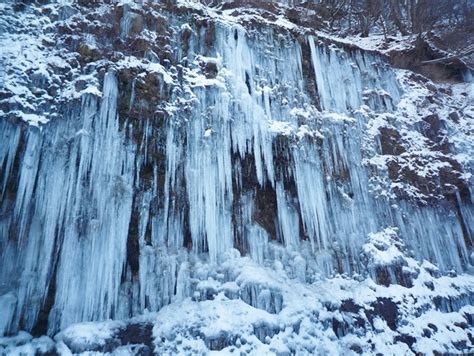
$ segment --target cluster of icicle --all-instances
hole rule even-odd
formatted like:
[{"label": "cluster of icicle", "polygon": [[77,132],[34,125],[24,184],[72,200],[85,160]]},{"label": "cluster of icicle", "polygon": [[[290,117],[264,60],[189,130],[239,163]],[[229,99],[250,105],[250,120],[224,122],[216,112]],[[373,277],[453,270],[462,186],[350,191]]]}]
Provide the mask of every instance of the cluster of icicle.
[{"label": "cluster of icicle", "polygon": [[[309,270],[327,277],[337,273],[362,273],[361,248],[368,234],[394,225],[418,259],[429,259],[443,269],[463,270],[468,261],[468,254],[458,217],[446,207],[419,207],[373,198],[368,189],[368,173],[362,162],[362,140],[367,119],[359,109],[366,104],[376,113],[393,110],[402,94],[393,73],[379,57],[356,50],[349,51],[321,44],[313,36],[308,38],[318,97],[311,97],[306,88],[303,71],[301,45],[289,37],[283,39],[270,31],[251,41],[243,28],[218,26],[213,46],[218,72],[213,85],[196,85],[186,92],[193,102],[191,113],[177,112],[166,121],[165,162],[150,162],[165,164],[164,191],[159,197],[159,175],[155,169],[152,187],[140,191],[139,167],[154,158],[139,156],[140,149],[134,141],[127,138],[117,113],[118,85],[113,66],[104,77],[102,98],[85,93],[81,103],[40,130],[0,121],[1,206],[0,235],[0,333],[11,333],[20,329],[33,330],[47,298],[54,299],[48,318],[49,334],[76,322],[130,317],[146,310],[154,311],[171,302],[192,295],[192,263],[218,263],[239,240],[248,246],[248,254],[259,263],[280,258],[283,253],[299,255],[299,278],[305,280]],[[255,198],[263,187],[276,195],[275,237],[255,220]],[[139,275],[132,275],[127,260],[127,243],[134,199],[140,207],[138,226]],[[179,54],[191,63],[203,50],[202,36],[191,36],[188,53]],[[255,185],[249,189],[243,166],[249,160],[256,174]],[[286,157],[275,157],[274,143],[283,138]],[[147,128],[142,142],[154,142],[151,138],[162,133]],[[362,94],[368,89],[385,93],[365,101]],[[321,112],[338,114],[347,119],[327,119]],[[151,208],[153,198],[161,202],[159,210]],[[184,246],[187,232],[192,240],[192,247]],[[285,164],[277,170],[275,161],[284,158]],[[463,214],[473,214],[467,205]],[[274,127],[286,127],[287,131],[277,131]],[[184,88],[189,84],[184,80],[179,85]],[[294,191],[285,188],[293,183]]]}]

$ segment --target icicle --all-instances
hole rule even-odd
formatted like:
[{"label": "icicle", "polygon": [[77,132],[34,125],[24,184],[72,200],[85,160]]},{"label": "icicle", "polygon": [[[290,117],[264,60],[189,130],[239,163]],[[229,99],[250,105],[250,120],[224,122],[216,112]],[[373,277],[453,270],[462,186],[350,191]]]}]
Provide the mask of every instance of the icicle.
[{"label": "icicle", "polygon": [[[109,72],[104,79],[103,98],[99,113],[94,114],[96,106],[93,97],[86,96],[83,100],[82,117],[83,129],[92,135],[82,137],[69,158],[72,162],[79,161],[77,171],[74,165],[69,165],[66,192],[62,197],[67,197],[61,209],[67,222],[63,231],[64,237],[60,250],[55,303],[50,319],[50,330],[52,331],[78,321],[103,319],[113,316],[118,307],[120,281],[126,256],[126,244],[131,211],[132,200],[134,148],[123,149],[124,141],[118,130],[118,123],[116,107],[118,94],[117,89],[117,82],[113,73]],[[83,184],[87,176],[95,177],[88,186]]]},{"label": "icicle", "polygon": [[363,94],[367,89],[374,90],[383,90],[390,96],[391,101],[377,102],[372,102],[374,110],[389,110],[393,108],[392,103],[395,104],[399,101],[400,93],[394,74],[390,71],[385,69],[383,63],[377,57],[366,54],[362,54],[361,50],[354,50],[350,54],[341,49],[325,46],[320,46],[315,44],[315,40],[313,36],[309,36],[308,38],[321,106],[323,110],[335,111],[340,113],[349,112],[358,109],[363,103]]},{"label": "icicle", "polygon": [[282,236],[286,246],[291,249],[298,249],[299,245],[300,232],[299,227],[299,218],[298,214],[295,209],[291,204],[284,191],[283,186],[279,181],[276,186],[276,190],[278,209],[278,221]]},{"label": "icicle", "polygon": [[[361,272],[360,252],[367,235],[389,226],[397,226],[401,237],[419,260],[430,259],[442,268],[462,271],[469,262],[468,242],[473,238],[473,210],[458,199],[459,209],[456,214],[447,207],[414,208],[405,203],[394,209],[388,200],[376,199],[368,192],[369,179],[361,154],[366,118],[353,112],[365,103],[375,111],[388,111],[399,101],[400,91],[392,71],[386,69],[381,59],[360,51],[317,45],[313,36],[308,38],[322,112],[318,113],[305,90],[301,51],[297,41],[276,38],[271,30],[250,41],[242,26],[216,24],[213,48],[209,49],[202,29],[190,37],[187,63],[197,63],[204,53],[215,56],[217,74],[211,81],[197,69],[194,78],[185,78],[174,94],[177,103],[188,102],[189,108],[176,110],[163,126],[166,162],[155,162],[147,148],[155,143],[156,128],[150,120],[120,128],[117,114],[118,84],[113,71],[105,74],[102,101],[91,95],[83,96],[81,106],[71,108],[71,113],[62,120],[51,121],[42,133],[35,129],[24,131],[2,120],[0,127],[6,138],[0,145],[1,185],[0,256],[6,267],[0,271],[0,284],[7,287],[0,296],[0,333],[16,331],[20,324],[29,331],[35,326],[47,296],[55,296],[49,316],[49,332],[53,333],[74,322],[128,317],[147,310],[156,311],[173,301],[179,301],[192,295],[194,277],[207,278],[208,272],[238,248],[260,264],[282,264],[296,278],[303,282],[311,278],[307,270],[326,276],[342,273]],[[273,313],[282,309],[282,298],[277,290],[256,285],[242,286],[244,297],[250,304]],[[133,206],[139,216],[135,219],[139,253],[139,268],[134,275],[127,265],[127,242]],[[257,221],[256,214],[262,191],[269,192],[268,224]],[[142,191],[141,169],[146,163],[153,166],[151,184]],[[121,39],[127,38],[133,20],[131,12],[126,10],[121,25]],[[144,128],[139,148],[127,139],[123,130],[137,133]],[[274,148],[281,138],[286,153],[283,161]],[[15,180],[16,195],[7,198],[10,180]],[[322,135],[298,135],[301,126]],[[136,100],[138,91],[133,80],[130,107]]]},{"label": "icicle", "polygon": [[313,147],[307,147],[307,151],[300,150],[295,152],[294,156],[295,164],[295,170],[294,174],[298,193],[302,220],[307,234],[308,234],[314,251],[328,248],[328,240],[329,236],[328,225],[328,219],[326,215],[328,209],[326,205],[325,188],[323,183],[322,168],[319,162],[316,158],[318,156]]},{"label": "icicle", "polygon": [[7,186],[8,180],[12,171],[13,165],[16,158],[21,137],[21,131],[20,127],[14,127],[3,120],[0,124],[0,130],[3,134],[4,138],[4,144],[0,145],[0,167],[2,167],[2,188],[0,198],[3,201]]}]

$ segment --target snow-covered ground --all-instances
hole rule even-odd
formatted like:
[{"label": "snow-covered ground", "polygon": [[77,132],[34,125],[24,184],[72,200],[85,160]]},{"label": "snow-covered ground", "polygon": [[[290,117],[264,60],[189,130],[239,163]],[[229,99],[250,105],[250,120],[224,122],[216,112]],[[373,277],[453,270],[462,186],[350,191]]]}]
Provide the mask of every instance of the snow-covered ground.
[{"label": "snow-covered ground", "polygon": [[[165,307],[157,313],[148,313],[130,320],[87,323],[72,325],[51,339],[44,337],[34,339],[24,331],[15,337],[0,339],[0,350],[9,355],[20,354],[33,355],[35,351],[57,350],[61,354],[104,354],[125,355],[140,350],[154,351],[158,354],[221,354],[238,355],[242,353],[251,355],[318,354],[382,354],[392,355],[421,353],[425,354],[470,352],[472,333],[474,278],[468,275],[442,276],[437,268],[426,261],[421,264],[403,254],[397,246],[392,244],[393,229],[368,238],[366,253],[370,256],[369,263],[385,263],[396,259],[398,263],[405,263],[413,278],[412,286],[391,285],[387,287],[376,283],[368,276],[351,277],[340,275],[328,280],[316,278],[313,283],[306,283],[298,278],[297,273],[300,256],[296,253],[286,261],[260,265],[246,257],[240,257],[238,252],[229,253],[227,261],[219,266],[197,263],[190,266],[195,277],[195,291],[191,297]],[[151,337],[125,341],[120,331],[132,330],[132,326]]]}]

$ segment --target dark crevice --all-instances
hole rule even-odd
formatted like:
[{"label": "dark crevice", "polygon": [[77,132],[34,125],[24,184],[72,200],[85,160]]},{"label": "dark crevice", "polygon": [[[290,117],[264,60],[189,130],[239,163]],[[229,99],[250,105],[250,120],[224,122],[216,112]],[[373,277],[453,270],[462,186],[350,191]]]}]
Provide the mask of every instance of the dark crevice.
[{"label": "dark crevice", "polygon": [[[58,260],[56,257],[56,260],[52,267],[52,272],[47,291],[46,297],[40,310],[36,323],[33,328],[31,334],[36,337],[47,334],[48,330],[48,324],[49,316],[53,307],[55,303],[56,289],[56,282],[57,274]],[[60,248],[58,248],[56,256],[60,256]],[[58,240],[55,242],[58,243]]]},{"label": "dark crevice", "polygon": [[252,92],[250,78],[249,74],[247,73],[249,72],[245,72],[245,81],[248,91],[248,92],[251,96]]},{"label": "dark crevice", "polygon": [[[128,234],[127,241],[127,262],[130,267],[131,272],[133,276],[137,276],[139,272],[139,235],[140,213],[139,206],[137,195],[134,198],[132,214],[131,215]],[[124,279],[125,275],[121,277]]]},{"label": "dark crevice", "polygon": [[318,93],[318,89],[315,74],[313,65],[312,61],[311,50],[306,38],[300,42],[302,53],[302,64],[303,78],[305,78],[305,82],[307,91],[310,97],[318,109],[321,109]]}]

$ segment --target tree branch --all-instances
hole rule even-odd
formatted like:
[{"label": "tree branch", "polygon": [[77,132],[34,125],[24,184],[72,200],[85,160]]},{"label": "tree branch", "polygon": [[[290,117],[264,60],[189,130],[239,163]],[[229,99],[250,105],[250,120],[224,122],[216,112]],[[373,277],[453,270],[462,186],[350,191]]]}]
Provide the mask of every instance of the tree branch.
[{"label": "tree branch", "polygon": [[445,57],[440,58],[421,62],[423,64],[434,64],[449,61],[455,59],[460,59],[460,58],[468,56],[474,53],[474,48],[470,48],[472,49],[469,49],[464,53],[459,54],[455,55],[449,55]]}]

